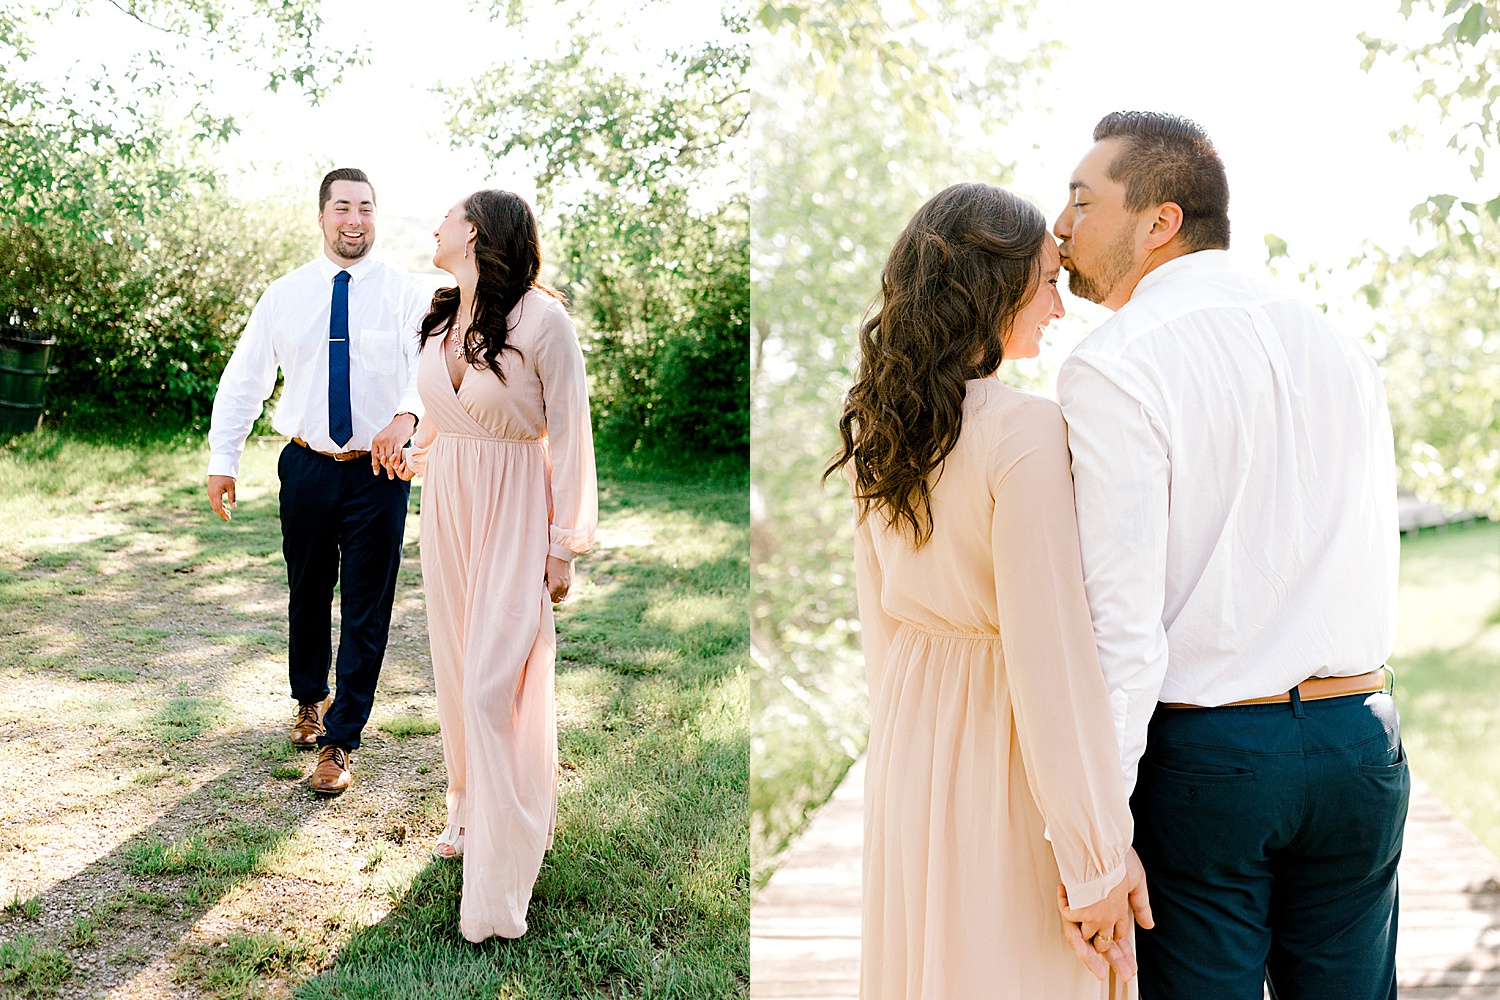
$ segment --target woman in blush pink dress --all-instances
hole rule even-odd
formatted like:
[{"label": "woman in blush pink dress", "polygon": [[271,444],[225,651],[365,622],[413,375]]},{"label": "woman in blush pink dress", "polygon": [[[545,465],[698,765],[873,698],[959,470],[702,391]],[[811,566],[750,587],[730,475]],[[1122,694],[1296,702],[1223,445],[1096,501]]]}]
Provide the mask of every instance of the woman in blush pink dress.
[{"label": "woman in blush pink dress", "polygon": [[438,290],[423,325],[419,388],[426,411],[401,474],[424,473],[420,538],[431,650],[448,782],[448,824],[435,849],[440,856],[464,859],[460,930],[469,941],[524,935],[531,892],[553,833],[556,809],[555,635],[552,605],[570,589],[573,558],[591,548],[597,517],[596,479],[583,355],[572,323],[558,295],[538,280],[541,258],[535,218],[527,202],[511,192],[483,189],[453,207],[438,228],[434,264],[454,276],[456,287]]},{"label": "woman in blush pink dress", "polygon": [[1132,995],[1131,903],[1145,911],[1139,865],[1130,850],[1132,827],[1109,706],[1086,601],[1064,422],[1057,403],[1010,388],[995,377],[1003,357],[1036,357],[1042,329],[1063,312],[1056,286],[1060,255],[1039,209],[999,188],[962,183],[939,193],[920,209],[899,237],[882,272],[880,303],[861,329],[859,370],[839,423],[844,445],[828,472],[843,468],[853,482],[857,508],[856,571],[871,713],[865,798],[861,996],[866,1000],[1100,1000]]}]

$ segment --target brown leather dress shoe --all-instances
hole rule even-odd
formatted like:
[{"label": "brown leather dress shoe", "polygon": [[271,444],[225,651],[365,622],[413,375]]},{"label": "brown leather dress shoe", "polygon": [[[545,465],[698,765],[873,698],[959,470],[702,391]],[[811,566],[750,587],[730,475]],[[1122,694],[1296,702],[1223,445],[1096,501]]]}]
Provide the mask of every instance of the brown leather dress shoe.
[{"label": "brown leather dress shoe", "polygon": [[318,762],[309,780],[309,785],[314,792],[326,796],[336,796],[342,794],[352,782],[352,775],[350,771],[351,758],[349,752],[345,748],[329,744],[319,748]]},{"label": "brown leather dress shoe", "polygon": [[331,701],[331,696],[319,702],[307,704],[299,704],[295,721],[289,735],[290,742],[299,749],[311,749],[317,746],[317,737],[325,733],[323,717]]}]

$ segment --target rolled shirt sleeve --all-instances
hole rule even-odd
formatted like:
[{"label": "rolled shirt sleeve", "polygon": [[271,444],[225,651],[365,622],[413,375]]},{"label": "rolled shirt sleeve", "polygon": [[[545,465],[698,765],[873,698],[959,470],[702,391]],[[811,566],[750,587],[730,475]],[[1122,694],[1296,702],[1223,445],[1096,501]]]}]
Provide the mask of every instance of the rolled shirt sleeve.
[{"label": "rolled shirt sleeve", "polygon": [[409,278],[408,299],[404,313],[400,338],[408,377],[395,413],[412,413],[420,422],[425,412],[418,388],[418,378],[422,349],[420,330],[421,322],[426,315],[429,303],[423,297],[424,287],[413,278]]},{"label": "rolled shirt sleeve", "polygon": [[208,474],[238,478],[240,461],[247,438],[266,401],[274,391],[279,363],[271,336],[274,306],[270,290],[258,301],[222,374],[213,404],[208,441],[210,452]]},{"label": "rolled shirt sleeve", "polygon": [[1147,382],[1125,361],[1075,355],[1063,363],[1058,376],[1058,397],[1067,423],[1084,579],[1099,661],[1109,692],[1127,795],[1132,789],[1168,666],[1168,641],[1163,619],[1166,585],[1171,464],[1167,433]]}]

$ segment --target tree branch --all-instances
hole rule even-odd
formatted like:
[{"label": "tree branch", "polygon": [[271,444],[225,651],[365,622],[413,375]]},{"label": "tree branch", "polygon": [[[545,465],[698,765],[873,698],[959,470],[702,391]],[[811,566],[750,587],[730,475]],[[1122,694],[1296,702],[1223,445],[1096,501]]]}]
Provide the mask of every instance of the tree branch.
[{"label": "tree branch", "polygon": [[122,5],[118,0],[107,0],[107,2],[126,15],[141,24],[160,32],[178,37],[185,37],[204,42],[210,41],[206,37],[157,25],[146,19],[132,9]]}]

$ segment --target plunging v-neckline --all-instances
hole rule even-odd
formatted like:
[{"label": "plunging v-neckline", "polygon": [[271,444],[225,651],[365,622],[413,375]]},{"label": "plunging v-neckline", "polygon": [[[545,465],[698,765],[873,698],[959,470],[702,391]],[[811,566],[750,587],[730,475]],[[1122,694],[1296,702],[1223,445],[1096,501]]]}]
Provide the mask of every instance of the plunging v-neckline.
[{"label": "plunging v-neckline", "polygon": [[456,328],[456,317],[450,324],[448,330],[439,346],[444,365],[444,376],[447,383],[456,397],[458,397],[462,386],[472,366],[462,357],[457,358],[461,363],[460,374],[457,384],[453,380],[453,373],[448,361],[450,350],[449,340]]}]

